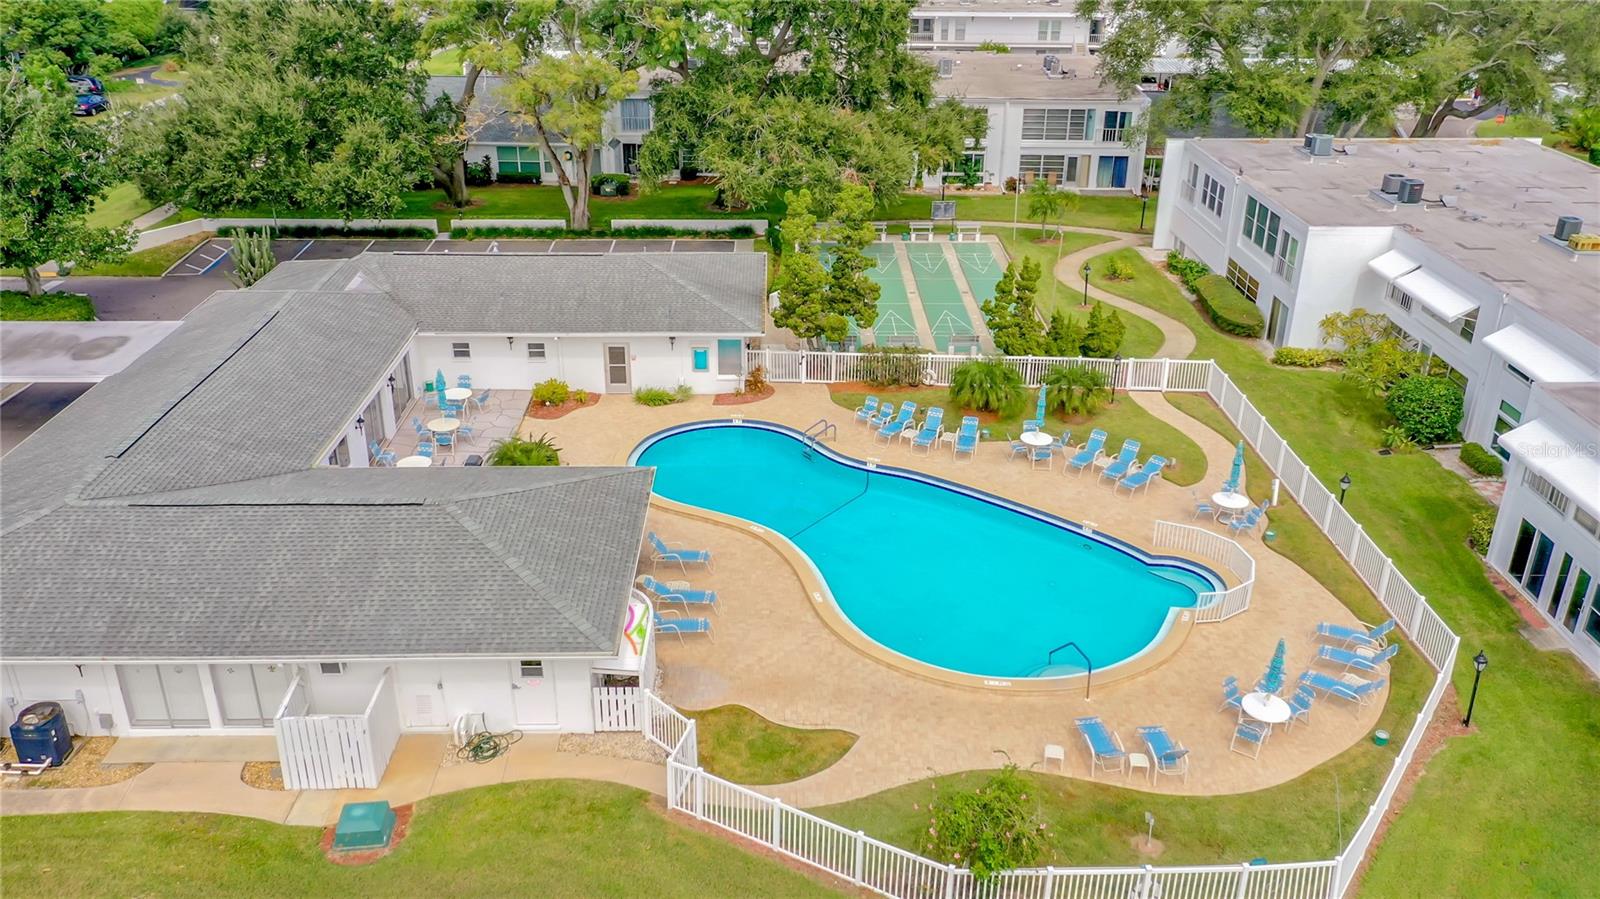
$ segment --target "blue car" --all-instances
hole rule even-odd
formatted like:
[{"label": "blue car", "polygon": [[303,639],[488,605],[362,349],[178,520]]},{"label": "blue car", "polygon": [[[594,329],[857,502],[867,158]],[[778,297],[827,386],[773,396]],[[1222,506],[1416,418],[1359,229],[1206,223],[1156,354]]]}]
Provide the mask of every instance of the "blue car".
[{"label": "blue car", "polygon": [[110,106],[109,102],[104,96],[96,94],[81,94],[76,97],[76,104],[74,110],[74,115],[85,116],[92,116],[108,110]]},{"label": "blue car", "polygon": [[103,82],[95,76],[84,74],[68,75],[67,80],[70,87],[83,94],[105,95],[105,88]]}]

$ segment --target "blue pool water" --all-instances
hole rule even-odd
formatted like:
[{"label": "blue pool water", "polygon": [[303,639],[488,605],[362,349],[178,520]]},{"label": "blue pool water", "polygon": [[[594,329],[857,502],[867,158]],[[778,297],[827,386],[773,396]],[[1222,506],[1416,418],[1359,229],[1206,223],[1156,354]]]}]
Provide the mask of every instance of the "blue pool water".
[{"label": "blue pool water", "polygon": [[[654,491],[665,498],[739,517],[781,533],[807,554],[826,582],[840,611],[865,635],[895,652],[939,667],[992,678],[1047,676],[1080,672],[1083,662],[1070,649],[1056,655],[1053,668],[1045,668],[1050,650],[1074,640],[1100,670],[1137,655],[1162,634],[1172,609],[1194,607],[1199,593],[1217,589],[1214,575],[1187,561],[1149,558],[1136,549],[1089,538],[1041,512],[1008,506],[988,495],[866,466],[830,452],[811,450],[790,429],[766,425],[698,424],[655,434],[634,451],[635,464],[656,467]],[[1039,473],[1040,489],[1057,485],[1059,476]]]}]

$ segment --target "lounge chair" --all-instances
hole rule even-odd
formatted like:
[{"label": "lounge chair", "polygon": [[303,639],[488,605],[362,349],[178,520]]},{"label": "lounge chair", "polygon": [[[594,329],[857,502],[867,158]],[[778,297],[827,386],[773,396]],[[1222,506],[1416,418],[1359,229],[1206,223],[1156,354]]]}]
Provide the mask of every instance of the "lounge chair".
[{"label": "lounge chair", "polygon": [[1098,716],[1075,718],[1075,726],[1085,740],[1091,759],[1090,775],[1092,779],[1097,770],[1126,772],[1127,757],[1120,740],[1115,733],[1108,730]]},{"label": "lounge chair", "polygon": [[435,445],[430,441],[428,442],[419,442],[414,454],[420,456],[432,458],[435,452]]},{"label": "lounge chair", "polygon": [[1144,740],[1151,756],[1154,774],[1181,775],[1187,784],[1189,771],[1189,750],[1170,738],[1163,726],[1148,726],[1138,728],[1137,732]]},{"label": "lounge chair", "polygon": [[969,461],[975,458],[975,451],[979,438],[979,422],[975,416],[964,416],[953,447],[953,457],[957,458],[964,453],[968,455]]},{"label": "lounge chair", "polygon": [[875,430],[882,427],[895,417],[896,409],[896,404],[892,402],[882,402],[867,420],[868,426]]},{"label": "lounge chair", "polygon": [[1041,421],[1037,419],[1022,421],[1022,433],[1034,432],[1040,430],[1042,425]]},{"label": "lounge chair", "polygon": [[1140,488],[1147,488],[1150,482],[1160,476],[1161,472],[1167,461],[1159,455],[1152,455],[1140,469],[1125,476],[1114,485],[1114,491],[1119,488],[1126,488],[1130,490],[1130,496]]},{"label": "lounge chair", "polygon": [[1359,647],[1380,650],[1387,646],[1387,635],[1396,625],[1396,620],[1392,618],[1374,627],[1363,623],[1359,629],[1330,623],[1318,623],[1315,636],[1337,640],[1349,648]]},{"label": "lounge chair", "polygon": [[1191,520],[1197,520],[1201,515],[1214,516],[1217,514],[1218,510],[1211,504],[1207,498],[1203,498],[1196,490],[1191,490],[1191,494],[1194,504],[1194,508]]},{"label": "lounge chair", "polygon": [[653,549],[652,564],[658,565],[663,562],[679,564],[681,569],[686,572],[686,565],[692,563],[705,565],[708,569],[712,567],[711,551],[672,547],[665,543],[655,532],[651,531],[646,536]]},{"label": "lounge chair", "polygon": [[439,452],[447,453],[453,456],[455,451],[456,444],[454,435],[449,433],[439,433],[434,435],[434,440]]},{"label": "lounge chair", "polygon": [[1107,435],[1104,430],[1097,428],[1092,430],[1091,434],[1085,444],[1073,457],[1067,460],[1067,464],[1063,470],[1064,474],[1068,467],[1080,472],[1094,463],[1103,453],[1103,448]]},{"label": "lounge chair", "polygon": [[373,464],[377,466],[393,466],[396,460],[396,454],[391,451],[386,451],[382,450],[376,439],[369,442],[369,447]]},{"label": "lounge chair", "polygon": [[1100,471],[1100,478],[1110,478],[1114,483],[1126,475],[1135,463],[1140,447],[1140,441],[1132,438],[1126,438],[1116,458]]},{"label": "lounge chair", "polygon": [[876,412],[878,407],[878,397],[869,395],[865,400],[863,404],[855,410],[855,421],[858,423],[864,423],[871,419]]},{"label": "lounge chair", "polygon": [[716,592],[690,588],[685,582],[661,582],[649,575],[641,575],[636,582],[658,601],[689,606],[708,606],[720,615],[720,606]]},{"label": "lounge chair", "polygon": [[1270,729],[1265,725],[1241,721],[1236,726],[1234,734],[1230,744],[1231,751],[1246,755],[1253,759],[1257,759],[1270,733]]},{"label": "lounge chair", "polygon": [[1231,708],[1242,715],[1242,693],[1238,687],[1236,676],[1230,676],[1224,679],[1222,687],[1223,691],[1223,701],[1218,710],[1219,712],[1225,709]]},{"label": "lounge chair", "polygon": [[939,407],[933,407],[928,412],[921,427],[912,438],[913,449],[919,447],[930,450],[932,445],[937,441],[944,431],[942,424],[943,409]]},{"label": "lounge chair", "polygon": [[1337,647],[1325,646],[1319,647],[1318,654],[1319,660],[1330,662],[1336,665],[1342,665],[1347,672],[1352,669],[1369,673],[1379,672],[1381,666],[1387,664],[1399,651],[1399,644],[1390,644],[1381,651],[1375,652],[1360,649],[1350,650]]},{"label": "lounge chair", "polygon": [[1370,681],[1348,674],[1338,678],[1320,672],[1308,671],[1301,675],[1301,683],[1329,696],[1333,696],[1361,705],[1366,705],[1374,694],[1384,686],[1385,679],[1381,678]]},{"label": "lounge chair", "polygon": [[909,401],[901,404],[899,412],[893,420],[889,421],[879,428],[877,434],[886,444],[890,442],[910,425],[917,408],[917,404]]},{"label": "lounge chair", "polygon": [[654,628],[657,633],[669,633],[677,635],[681,643],[685,634],[705,634],[714,641],[711,620],[704,618],[684,618],[674,610],[663,610],[654,614]]},{"label": "lounge chair", "polygon": [[1309,715],[1315,696],[1312,688],[1308,685],[1302,683],[1288,701],[1291,711],[1291,715],[1287,723],[1288,728],[1292,728],[1295,722],[1302,719],[1309,723]]}]

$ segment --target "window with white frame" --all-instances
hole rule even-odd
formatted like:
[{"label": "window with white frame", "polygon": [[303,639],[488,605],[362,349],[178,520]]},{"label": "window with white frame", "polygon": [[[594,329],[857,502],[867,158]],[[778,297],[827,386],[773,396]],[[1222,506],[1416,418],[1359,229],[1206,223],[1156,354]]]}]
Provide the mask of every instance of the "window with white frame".
[{"label": "window with white frame", "polygon": [[542,660],[535,660],[525,659],[518,661],[519,677],[526,679],[538,679],[544,677],[544,670]]},{"label": "window with white frame", "polygon": [[622,100],[620,107],[622,129],[629,131],[643,131],[651,129],[652,101],[647,98]]},{"label": "window with white frame", "polygon": [[345,663],[341,662],[318,662],[319,673],[323,675],[334,676],[345,674]]},{"label": "window with white frame", "polygon": [[1496,421],[1493,427],[1493,435],[1491,439],[1490,448],[1504,459],[1509,459],[1509,452],[1500,444],[1499,439],[1502,435],[1512,430],[1520,424],[1521,413],[1520,409],[1505,401],[1501,401],[1498,407]]},{"label": "window with white frame", "polygon": [[529,342],[526,346],[528,359],[533,360],[542,361],[546,359],[546,344],[542,342]]},{"label": "window with white frame", "polygon": [[1060,41],[1062,32],[1062,22],[1058,19],[1041,19],[1038,24],[1038,41]]},{"label": "window with white frame", "polygon": [[1220,218],[1223,214],[1224,207],[1225,189],[1224,185],[1207,173],[1204,178],[1203,197],[1203,205],[1215,215]]},{"label": "window with white frame", "polygon": [[1071,110],[1061,109],[1036,109],[1023,109],[1021,138],[1025,140],[1066,140],[1068,133],[1068,114]]},{"label": "window with white frame", "polygon": [[1186,179],[1183,183],[1181,192],[1184,200],[1189,201],[1193,201],[1195,197],[1199,176],[1199,169],[1197,163],[1191,163],[1189,167]]},{"label": "window with white frame", "polygon": [[966,39],[966,18],[940,18],[939,23],[939,37],[940,41],[951,40],[961,41]]},{"label": "window with white frame", "polygon": [[914,40],[931,40],[934,33],[934,19],[930,17],[920,17],[910,19],[909,39]]},{"label": "window with white frame", "polygon": [[1020,158],[1020,171],[1024,174],[1031,174],[1041,178],[1054,176],[1058,182],[1064,177],[1066,169],[1066,156],[1059,155],[1022,154]]},{"label": "window with white frame", "polygon": [[1229,258],[1226,273],[1227,280],[1246,297],[1253,302],[1257,300],[1259,293],[1259,281],[1248,273],[1236,260]]},{"label": "window with white frame", "polygon": [[739,339],[718,339],[717,344],[717,375],[725,377],[736,377],[743,374],[743,341]]},{"label": "window with white frame", "polygon": [[452,357],[458,359],[471,359],[471,348],[469,342],[453,342],[451,345]]},{"label": "window with white frame", "polygon": [[1131,121],[1131,112],[1125,111],[1106,111],[1101,131],[1101,142],[1123,142],[1126,130]]},{"label": "window with white frame", "polygon": [[1524,469],[1523,484],[1544,499],[1554,508],[1564,515],[1569,507],[1570,500],[1566,495],[1533,470]]},{"label": "window with white frame", "polygon": [[1271,256],[1275,255],[1278,241],[1280,222],[1280,216],[1253,197],[1248,197],[1243,228],[1243,236]]},{"label": "window with white frame", "polygon": [[1479,309],[1474,309],[1461,318],[1458,333],[1461,338],[1470,344],[1474,339],[1476,326],[1479,313]]},{"label": "window with white frame", "polygon": [[497,171],[501,173],[540,173],[542,154],[540,150],[530,147],[500,146],[496,148],[497,164]]},{"label": "window with white frame", "polygon": [[1282,277],[1285,281],[1292,282],[1297,264],[1299,249],[1299,241],[1293,236],[1284,231],[1274,263],[1274,272]]},{"label": "window with white frame", "polygon": [[1506,370],[1518,380],[1526,384],[1532,384],[1533,382],[1531,377],[1510,363],[1506,363]]}]

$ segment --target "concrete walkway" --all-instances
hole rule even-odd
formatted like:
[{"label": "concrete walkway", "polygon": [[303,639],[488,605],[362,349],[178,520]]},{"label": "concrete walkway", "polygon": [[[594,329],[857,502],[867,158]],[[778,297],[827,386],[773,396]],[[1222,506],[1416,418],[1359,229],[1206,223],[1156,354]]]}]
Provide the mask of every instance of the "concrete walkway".
[{"label": "concrete walkway", "polygon": [[172,204],[164,204],[135,218],[131,223],[134,230],[141,231],[147,229],[178,211],[177,207]]},{"label": "concrete walkway", "polygon": [[[276,791],[253,788],[242,781],[240,762],[160,762],[124,782],[100,787],[0,791],[0,815],[69,813],[104,811],[160,811],[229,814],[294,825],[325,826],[336,821],[339,810],[346,803],[381,799],[397,806],[448,792],[512,781],[567,778],[609,781],[664,795],[666,773],[663,766],[652,763],[557,751],[557,734],[527,735],[502,757],[485,764],[460,763],[443,766],[449,740],[447,735],[414,734],[401,737],[379,788],[370,790]],[[120,740],[118,747],[145,740]]]},{"label": "concrete walkway", "polygon": [[[1188,327],[1172,318],[1145,306],[1107,292],[1091,283],[1088,288],[1089,296],[1106,304],[1132,313],[1156,325],[1163,334],[1163,342],[1156,352],[1156,356],[1181,359],[1190,357],[1196,346],[1195,337]],[[1084,263],[1095,257],[1127,247],[1140,247],[1142,255],[1149,242],[1149,236],[1087,228],[1068,227],[1064,230],[1086,233],[1115,235],[1117,239],[1091,246],[1062,258],[1055,268],[1055,276],[1065,284],[1081,284],[1081,270]]]},{"label": "concrete walkway", "polygon": [[190,762],[228,762],[236,765],[253,761],[278,761],[279,755],[275,737],[269,735],[259,736],[207,736],[142,737],[137,739],[118,739],[103,760],[103,764]]}]

